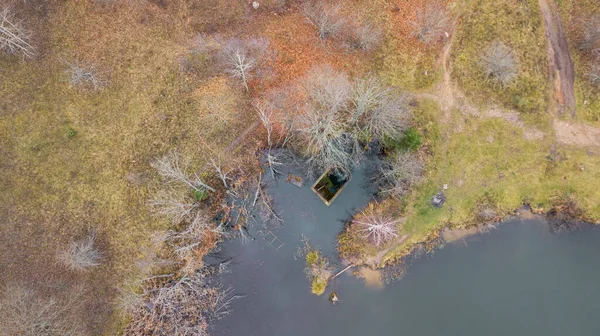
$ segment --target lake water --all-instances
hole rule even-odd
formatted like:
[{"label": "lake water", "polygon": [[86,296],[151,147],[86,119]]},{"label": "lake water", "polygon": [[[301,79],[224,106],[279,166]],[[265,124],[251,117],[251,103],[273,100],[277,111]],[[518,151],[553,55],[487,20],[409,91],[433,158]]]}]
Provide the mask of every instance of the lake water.
[{"label": "lake water", "polygon": [[[232,258],[231,273],[226,275],[224,281],[244,297],[234,301],[232,314],[216,323],[212,334],[220,336],[304,336],[453,335],[467,336],[518,335],[536,336],[563,335],[600,335],[600,228],[587,228],[577,232],[553,234],[542,220],[510,220],[490,233],[469,238],[462,242],[451,244],[433,254],[422,257],[414,262],[403,279],[380,289],[366,287],[363,281],[347,272],[334,280],[322,296],[311,295],[309,281],[303,273],[304,260],[295,256],[303,235],[309,238],[312,246],[318,248],[335,261],[335,242],[344,222],[371,199],[363,171],[355,171],[352,181],[329,208],[305,185],[301,190],[281,180],[269,188],[285,221],[284,227],[274,232],[276,239],[270,234],[258,234],[259,226],[250,230],[257,239],[246,244],[231,241],[224,243],[221,258]],[[339,294],[341,302],[334,306],[327,299],[333,289]]]}]

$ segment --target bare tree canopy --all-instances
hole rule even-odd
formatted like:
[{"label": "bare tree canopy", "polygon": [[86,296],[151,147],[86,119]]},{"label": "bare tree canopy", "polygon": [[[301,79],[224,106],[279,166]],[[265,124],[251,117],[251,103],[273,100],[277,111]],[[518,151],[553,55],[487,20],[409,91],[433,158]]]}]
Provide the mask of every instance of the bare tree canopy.
[{"label": "bare tree canopy", "polygon": [[72,270],[77,271],[84,271],[90,268],[99,266],[103,255],[94,246],[96,237],[95,234],[91,234],[82,240],[71,242],[68,249],[60,253],[58,256],[59,261]]},{"label": "bare tree canopy", "polygon": [[351,168],[359,164],[363,158],[365,143],[375,138],[398,137],[408,126],[412,116],[405,96],[394,91],[381,84],[377,79],[371,77],[357,80],[352,84],[344,73],[336,71],[327,65],[311,69],[303,81],[297,96],[301,98],[299,104],[301,108],[295,119],[296,141],[307,160],[307,167],[310,171],[315,172],[330,168]]},{"label": "bare tree canopy", "polygon": [[308,157],[308,164],[315,169],[323,169],[340,166],[345,167],[351,166],[350,142],[346,133],[343,115],[347,108],[351,90],[351,85],[345,74],[335,71],[330,67],[326,66],[312,69],[307,76],[303,84],[303,93],[306,98],[302,111],[297,118],[297,126],[300,139],[303,143],[303,147]]},{"label": "bare tree canopy", "polygon": [[399,153],[396,158],[394,158],[381,162],[378,168],[379,171],[375,181],[379,186],[382,193],[389,193],[397,197],[402,197],[409,191],[410,187],[419,182],[421,179],[423,172],[423,165],[412,155],[408,153]]},{"label": "bare tree canopy", "polygon": [[398,230],[397,225],[400,220],[395,220],[389,216],[386,216],[374,211],[371,205],[364,210],[352,221],[353,225],[356,225],[360,227],[359,231],[362,235],[363,238],[378,246],[379,246],[389,241],[394,238],[398,237]]},{"label": "bare tree canopy", "polygon": [[347,29],[347,32],[345,37],[344,42],[348,49],[353,50],[370,51],[376,48],[381,42],[382,38],[382,34],[381,30],[374,25],[368,22],[364,22],[366,23],[353,25]]},{"label": "bare tree canopy", "polygon": [[373,136],[380,138],[387,136],[394,138],[400,135],[409,125],[409,121],[412,116],[405,96],[400,94],[396,94],[391,90],[383,85],[380,81],[373,77],[369,77],[355,81],[352,92],[351,103],[352,108],[351,113],[351,123]]},{"label": "bare tree canopy", "polygon": [[225,71],[235,78],[241,80],[247,92],[249,90],[248,81],[256,76],[258,68],[264,61],[268,54],[269,46],[269,42],[264,39],[232,39],[227,41],[221,53],[225,67]]},{"label": "bare tree canopy", "polygon": [[319,39],[323,40],[336,35],[344,29],[346,22],[340,13],[340,5],[334,5],[317,0],[315,1],[307,1],[303,8],[303,13],[309,23],[316,28]]},{"label": "bare tree canopy", "polygon": [[32,57],[34,54],[34,48],[31,44],[30,37],[31,36],[30,32],[23,28],[21,23],[17,21],[10,7],[6,6],[0,9],[0,49],[8,53],[15,54],[19,53],[28,58]]},{"label": "bare tree canopy", "polygon": [[480,64],[484,72],[498,82],[504,85],[508,84],[514,80],[517,77],[518,71],[517,61],[511,48],[507,46],[503,43],[495,40],[483,53],[480,60]]},{"label": "bare tree canopy", "polygon": [[165,179],[167,183],[172,183],[176,182],[184,184],[196,191],[210,191],[214,193],[215,189],[204,183],[202,179],[196,174],[191,175],[187,172],[189,164],[189,160],[184,157],[182,158],[177,152],[173,152],[151,163],[151,166],[156,169],[159,174]]},{"label": "bare tree canopy", "polygon": [[449,23],[449,17],[444,4],[437,0],[432,0],[417,9],[415,20],[411,22],[412,27],[412,31],[411,35],[418,38],[421,41],[426,44],[431,44],[436,42],[444,35]]},{"label": "bare tree canopy", "polygon": [[[74,295],[66,302],[60,302],[52,298],[46,299],[41,297],[33,291],[19,286],[10,286],[6,288],[0,301],[0,336],[13,336],[17,335],[30,336],[52,336],[56,335],[67,336],[78,336],[83,335],[81,324],[71,318],[70,313],[73,309],[77,308],[78,297]],[[72,291],[75,293],[81,291]]]}]

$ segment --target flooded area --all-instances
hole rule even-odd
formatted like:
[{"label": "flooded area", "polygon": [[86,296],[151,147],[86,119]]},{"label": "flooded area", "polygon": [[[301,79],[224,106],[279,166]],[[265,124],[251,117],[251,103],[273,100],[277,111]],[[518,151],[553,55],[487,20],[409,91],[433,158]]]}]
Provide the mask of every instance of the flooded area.
[{"label": "flooded area", "polygon": [[[599,335],[600,328],[600,228],[586,228],[576,232],[552,234],[546,223],[537,219],[510,220],[489,233],[459,239],[433,254],[424,256],[413,263],[402,280],[384,286],[376,271],[361,270],[358,277],[348,271],[331,282],[324,295],[316,296],[310,293],[310,282],[304,274],[305,261],[296,255],[304,237],[308,238],[312,246],[319,249],[342,269],[335,255],[336,239],[344,224],[353,214],[368,203],[372,196],[364,169],[353,171],[353,178],[331,205],[327,206],[310,189],[310,179],[301,189],[281,179],[276,183],[271,181],[268,189],[274,198],[276,207],[285,221],[281,229],[270,228],[266,230],[256,223],[249,231],[256,239],[243,244],[238,239],[225,242],[215,260],[231,260],[231,273],[225,275],[225,283],[234,287],[236,293],[244,296],[232,303],[232,314],[217,322],[211,333],[220,336],[275,336],[342,335],[346,336],[405,335]],[[333,290],[339,294],[340,302],[334,305],[327,299]]]}]

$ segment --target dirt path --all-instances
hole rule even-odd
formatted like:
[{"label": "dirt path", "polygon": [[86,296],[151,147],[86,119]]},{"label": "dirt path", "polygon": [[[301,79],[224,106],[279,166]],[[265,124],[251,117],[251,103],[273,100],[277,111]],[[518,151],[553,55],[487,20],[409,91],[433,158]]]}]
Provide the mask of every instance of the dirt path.
[{"label": "dirt path", "polygon": [[526,126],[520,118],[518,111],[509,110],[494,106],[481,110],[471,104],[461,90],[452,81],[451,77],[450,56],[455,36],[455,33],[462,10],[459,13],[452,23],[449,32],[449,38],[442,50],[440,57],[440,62],[443,72],[442,81],[436,87],[433,93],[420,93],[414,94],[415,97],[436,100],[440,105],[444,113],[443,123],[451,122],[452,113],[452,109],[458,109],[462,114],[474,116],[482,118],[500,118],[523,130],[523,136],[529,140],[534,140],[543,138],[545,134],[539,130]]},{"label": "dirt path", "polygon": [[550,77],[554,85],[553,95],[557,106],[557,111],[561,114],[568,112],[574,118],[576,109],[574,90],[574,81],[575,77],[574,68],[561,19],[556,9],[555,0],[538,0],[546,32],[545,33],[547,39]]},{"label": "dirt path", "polygon": [[560,120],[554,120],[554,126],[557,141],[562,143],[584,147],[596,146],[600,146],[600,129],[587,125],[579,123],[568,122]]}]

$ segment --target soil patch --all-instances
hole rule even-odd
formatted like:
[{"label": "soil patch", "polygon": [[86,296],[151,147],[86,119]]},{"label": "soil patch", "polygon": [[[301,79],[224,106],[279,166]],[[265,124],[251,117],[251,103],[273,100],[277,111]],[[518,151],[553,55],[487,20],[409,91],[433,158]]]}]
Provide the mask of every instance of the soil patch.
[{"label": "soil patch", "polygon": [[575,114],[575,108],[574,83],[575,75],[573,63],[571,58],[565,33],[559,14],[556,10],[554,1],[550,0],[551,4],[546,0],[539,0],[540,9],[546,30],[545,34],[548,42],[548,52],[550,77],[554,84],[554,95],[555,101],[558,105],[560,113],[570,112],[573,117]]}]

